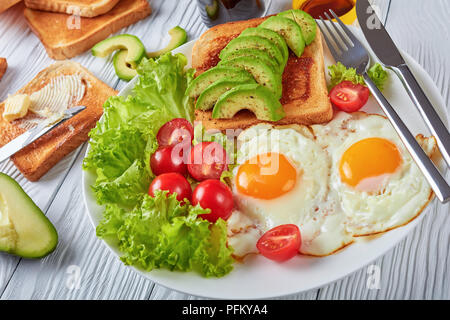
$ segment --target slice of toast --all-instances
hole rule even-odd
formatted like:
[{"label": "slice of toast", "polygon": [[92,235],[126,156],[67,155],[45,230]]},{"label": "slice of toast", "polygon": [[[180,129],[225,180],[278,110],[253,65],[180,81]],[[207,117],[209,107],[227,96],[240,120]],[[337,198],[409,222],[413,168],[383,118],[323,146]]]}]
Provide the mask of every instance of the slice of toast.
[{"label": "slice of toast", "polygon": [[6,58],[0,58],[0,80],[1,80],[6,71],[8,66]]},{"label": "slice of toast", "polygon": [[[54,79],[61,76],[74,75],[80,76],[85,87],[84,96],[75,104],[86,106],[86,109],[51,131],[38,139],[11,157],[12,161],[25,177],[31,181],[37,181],[50,169],[64,157],[88,139],[88,133],[93,128],[103,112],[102,106],[108,97],[117,94],[116,91],[98,79],[86,69],[77,63],[69,61],[62,61],[56,63],[41,71],[37,76],[16,93],[31,94],[41,89],[50,83]],[[35,116],[30,112],[21,120],[16,120],[10,123],[3,119],[4,102],[0,104],[0,147],[4,145],[21,134],[26,130],[21,124],[21,122]]]},{"label": "slice of toast", "polygon": [[8,9],[14,5],[22,1],[23,0],[1,0],[0,3],[0,13],[7,10]]},{"label": "slice of toast", "polygon": [[45,11],[64,13],[71,14],[76,14],[82,17],[95,17],[106,13],[110,11],[120,0],[24,0],[25,4],[28,8]]},{"label": "slice of toast", "polygon": [[[302,57],[297,57],[291,52],[282,77],[283,92],[281,100],[286,116],[275,124],[279,125],[298,124],[308,125],[327,122],[333,117],[333,110],[329,100],[325,77],[322,37],[318,29],[316,39],[305,49]],[[216,26],[205,32],[195,44],[192,51],[192,65],[197,71],[198,75],[219,63],[219,53],[227,44],[244,30],[250,27],[256,27],[268,17],[242,21],[232,22]],[[243,129],[264,121],[258,120],[251,111],[244,110],[239,112],[231,119],[213,119],[210,111],[195,110],[195,121],[201,121],[205,129],[217,129],[222,131],[228,129]]]},{"label": "slice of toast", "polygon": [[106,38],[113,33],[146,17],[151,13],[151,9],[147,0],[121,0],[115,7],[106,14],[92,18],[77,17],[61,13],[46,12],[25,8],[24,13],[26,19],[33,32],[39,37],[47,52],[50,57],[56,60],[61,60],[74,57],[90,49],[97,43]]}]

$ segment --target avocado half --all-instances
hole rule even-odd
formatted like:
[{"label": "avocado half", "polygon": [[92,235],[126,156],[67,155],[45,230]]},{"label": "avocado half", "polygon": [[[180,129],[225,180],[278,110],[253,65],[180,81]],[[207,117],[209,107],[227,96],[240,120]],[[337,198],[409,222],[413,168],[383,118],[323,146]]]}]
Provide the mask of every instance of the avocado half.
[{"label": "avocado half", "polygon": [[246,84],[255,84],[256,82],[252,79],[247,78],[225,78],[217,81],[212,84],[206,88],[198,98],[196,102],[196,109],[204,110],[208,110],[213,108],[220,96],[226,92],[239,85]]},{"label": "avocado half", "polygon": [[120,34],[104,40],[96,44],[92,49],[92,55],[99,57],[106,57],[116,50],[120,50],[127,49],[127,55],[125,61],[135,70],[140,61],[146,54],[145,48],[143,44],[139,38],[133,35],[127,34]]},{"label": "avocado half", "polygon": [[254,27],[256,28],[248,28],[244,30],[241,34],[241,36],[257,36],[265,38],[273,42],[278,48],[282,54],[283,56],[284,62],[282,65],[283,70],[287,62],[289,56],[289,52],[288,47],[284,38],[274,31],[266,28],[258,27]]},{"label": "avocado half", "polygon": [[279,16],[293,20],[301,27],[302,32],[306,45],[311,44],[314,40],[316,36],[317,30],[317,24],[314,18],[306,12],[298,9],[292,9],[279,13],[278,16]]},{"label": "avocado half", "polygon": [[0,173],[0,250],[12,254],[27,258],[40,258],[46,256],[55,249],[58,242],[58,235],[56,230],[52,224],[44,214],[35,204],[32,200],[15,180],[5,174]]},{"label": "avocado half", "polygon": [[246,109],[252,111],[258,119],[268,121],[277,121],[283,118],[285,115],[282,105],[274,96],[270,90],[263,86],[258,84],[243,84],[235,87],[220,96],[212,112],[212,117],[216,119],[222,118],[229,119],[233,117],[238,111]]},{"label": "avocado half", "polygon": [[220,66],[226,66],[242,68],[250,73],[256,81],[258,83],[263,86],[267,87],[277,99],[280,99],[282,94],[282,89],[281,74],[271,66],[267,64],[263,61],[247,56],[243,56],[236,58],[220,62]]},{"label": "avocado half", "polygon": [[195,98],[199,97],[202,92],[209,86],[215,82],[221,79],[228,78],[245,78],[251,80],[253,79],[253,76],[248,72],[241,68],[229,66],[216,66],[206,71],[194,79],[191,83],[186,90],[186,95],[191,98]]},{"label": "avocado half", "polygon": [[274,31],[281,35],[285,40],[290,49],[295,53],[297,57],[301,56],[304,50],[306,44],[302,34],[302,30],[298,24],[293,20],[279,16],[273,16],[262,22],[259,27],[266,28]]},{"label": "avocado half", "polygon": [[239,36],[229,42],[227,46],[220,52],[219,56],[221,60],[225,60],[232,52],[242,49],[246,48],[250,48],[262,50],[267,52],[272,58],[276,60],[278,65],[283,66],[285,65],[285,61],[283,55],[278,47],[272,41],[260,36]]}]

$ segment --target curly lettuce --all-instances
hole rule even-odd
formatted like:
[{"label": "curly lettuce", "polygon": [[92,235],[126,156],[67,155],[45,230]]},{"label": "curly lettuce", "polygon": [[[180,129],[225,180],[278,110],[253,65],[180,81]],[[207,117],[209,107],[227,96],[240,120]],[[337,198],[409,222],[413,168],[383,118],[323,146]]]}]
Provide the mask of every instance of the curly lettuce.
[{"label": "curly lettuce", "polygon": [[[330,89],[340,83],[344,81],[350,81],[356,84],[366,85],[365,84],[364,78],[356,72],[356,69],[352,68],[348,68],[344,66],[341,62],[337,62],[337,63],[328,67],[328,71],[330,78],[330,82],[329,87]],[[368,74],[371,79],[376,85],[382,91],[386,82],[388,78],[388,73],[378,62],[368,70]]]}]

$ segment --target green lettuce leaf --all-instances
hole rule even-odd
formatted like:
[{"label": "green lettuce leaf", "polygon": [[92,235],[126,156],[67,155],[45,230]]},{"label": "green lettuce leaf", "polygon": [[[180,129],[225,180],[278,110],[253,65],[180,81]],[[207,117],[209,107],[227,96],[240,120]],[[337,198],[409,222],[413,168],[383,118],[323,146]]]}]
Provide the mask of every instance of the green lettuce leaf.
[{"label": "green lettuce leaf", "polygon": [[[356,69],[352,68],[348,68],[344,66],[341,62],[337,62],[337,63],[328,67],[330,79],[329,89],[344,81],[350,81],[356,84],[366,85],[364,79],[361,75],[357,74]],[[380,90],[384,90],[384,85],[388,78],[388,74],[378,62],[368,70],[368,75]]]},{"label": "green lettuce leaf", "polygon": [[129,212],[122,210],[115,205],[107,206],[103,219],[97,228],[97,236],[117,242],[122,253],[122,261],[126,264],[136,266],[144,270],[150,271],[157,268],[166,268],[170,270],[185,271],[196,271],[207,277],[213,276],[218,277],[223,276],[231,271],[233,262],[232,253],[232,248],[227,246],[227,231],[225,221],[219,219],[216,223],[212,224],[205,220],[197,217],[201,214],[206,214],[210,211],[203,209],[198,206],[194,207],[188,203],[183,205],[177,200],[175,194],[169,195],[165,192],[156,192],[155,197],[145,196],[141,205]]}]

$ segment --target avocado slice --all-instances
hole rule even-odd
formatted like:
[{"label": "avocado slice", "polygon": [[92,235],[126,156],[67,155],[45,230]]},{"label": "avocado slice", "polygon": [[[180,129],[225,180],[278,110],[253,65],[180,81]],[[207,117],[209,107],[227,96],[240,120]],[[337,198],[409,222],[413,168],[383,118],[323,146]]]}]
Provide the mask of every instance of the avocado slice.
[{"label": "avocado slice", "polygon": [[272,16],[259,25],[264,28],[270,29],[280,34],[285,40],[290,49],[295,53],[297,57],[301,56],[304,50],[305,46],[305,41],[302,34],[302,30],[298,24],[294,21],[290,19],[285,18],[278,16]]},{"label": "avocado slice", "polygon": [[195,98],[199,97],[202,92],[209,86],[213,83],[221,79],[226,78],[246,78],[252,81],[253,76],[249,73],[241,68],[226,66],[216,66],[206,71],[194,79],[188,87],[185,94],[191,98]]},{"label": "avocado slice", "polygon": [[218,0],[213,0],[213,3],[210,5],[205,5],[205,10],[208,16],[211,20],[213,20],[217,19],[219,11],[219,7]]},{"label": "avocado slice", "polygon": [[171,39],[168,45],[164,48],[158,51],[146,53],[149,58],[154,58],[171,51],[187,42],[187,34],[185,30],[179,26],[176,26],[168,31],[168,32],[171,37]]},{"label": "avocado slice", "polygon": [[219,65],[222,66],[228,66],[241,68],[247,71],[252,74],[256,82],[268,88],[277,99],[281,99],[282,91],[281,74],[276,71],[273,67],[261,61],[248,56],[242,56],[234,59],[221,61]]},{"label": "avocado slice", "polygon": [[34,203],[15,180],[0,172],[0,251],[6,252],[26,258],[38,258],[46,256],[54,250],[58,242],[58,237],[56,229],[43,213]]},{"label": "avocado slice", "polygon": [[294,20],[301,28],[303,36],[306,44],[307,45],[311,44],[314,40],[316,36],[317,30],[317,24],[314,18],[306,12],[298,9],[292,9],[279,13],[278,16]]},{"label": "avocado slice", "polygon": [[219,56],[221,60],[225,60],[229,54],[233,52],[241,49],[248,48],[259,49],[267,52],[271,57],[277,61],[278,65],[285,65],[285,61],[283,55],[274,42],[263,37],[257,36],[239,36],[229,42],[227,46],[220,52]]},{"label": "avocado slice", "polygon": [[215,82],[206,88],[198,98],[196,102],[196,109],[204,110],[208,110],[213,108],[215,104],[221,95],[226,92],[238,85],[245,84],[255,84],[254,79],[242,78],[225,78]]},{"label": "avocado slice", "polygon": [[121,34],[104,40],[96,44],[92,49],[92,55],[99,57],[106,57],[116,50],[127,49],[128,54],[125,60],[131,67],[135,69],[140,61],[146,54],[145,48],[143,44],[138,37],[128,34]]},{"label": "avocado slice", "polygon": [[116,74],[119,78],[126,81],[130,81],[132,79],[137,75],[137,71],[130,66],[130,65],[126,63],[126,58],[128,54],[127,50],[125,49],[116,52],[113,58],[113,63]]},{"label": "avocado slice", "polygon": [[284,69],[284,65],[282,66],[278,65],[278,63],[265,51],[257,49],[249,48],[243,48],[245,49],[241,49],[234,51],[228,55],[227,56],[223,61],[232,60],[232,59],[244,56],[249,56],[255,59],[258,59],[271,66],[281,74],[282,73]]},{"label": "avocado slice", "polygon": [[289,51],[286,42],[282,36],[281,36],[276,32],[272,30],[265,28],[259,27],[255,27],[257,28],[248,28],[244,30],[241,34],[243,36],[259,36],[267,39],[275,43],[275,44],[279,49],[283,56],[284,60],[283,66],[282,64],[283,69],[287,62],[289,55]]},{"label": "avocado slice", "polygon": [[245,109],[252,111],[258,119],[269,121],[277,121],[283,118],[285,115],[283,108],[280,102],[273,96],[272,92],[265,87],[258,84],[244,84],[237,86],[220,96],[213,110],[212,117],[216,119],[220,118],[224,118],[228,119],[233,117],[238,111]]}]

